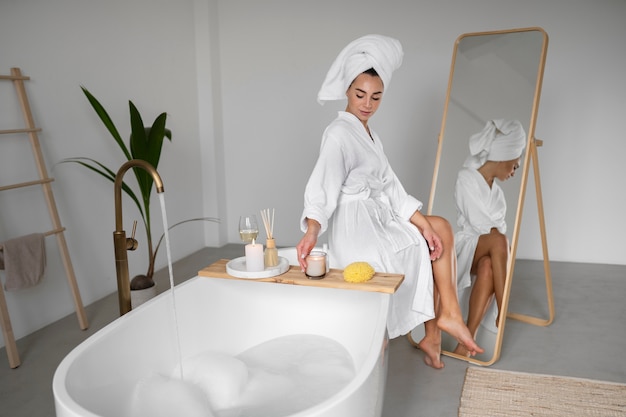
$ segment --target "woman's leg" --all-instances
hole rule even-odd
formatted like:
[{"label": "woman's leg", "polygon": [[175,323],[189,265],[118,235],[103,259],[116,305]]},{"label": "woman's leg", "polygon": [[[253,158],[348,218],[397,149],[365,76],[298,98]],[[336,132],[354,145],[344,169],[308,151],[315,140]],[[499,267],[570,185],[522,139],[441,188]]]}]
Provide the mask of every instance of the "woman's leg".
[{"label": "woman's leg", "polygon": [[494,229],[490,234],[480,235],[474,257],[474,262],[472,269],[478,270],[478,264],[482,258],[489,257],[491,266],[493,289],[498,309],[498,317],[499,319],[501,309],[505,283],[506,279],[506,274],[509,251],[508,239],[505,235],[499,232]]},{"label": "woman's leg", "polygon": [[442,241],[444,250],[442,256],[438,259],[432,262],[435,285],[438,291],[439,297],[439,309],[437,317],[437,327],[453,336],[458,342],[467,348],[468,352],[472,355],[483,352],[483,349],[477,345],[463,319],[458,301],[456,286],[457,275],[456,274],[456,256],[454,244],[454,237],[452,229],[447,220],[437,216],[427,216],[429,222]]},{"label": "woman's leg", "polygon": [[[479,326],[486,312],[494,292],[493,279],[493,274],[491,260],[489,256],[485,256],[476,261],[476,267],[471,272],[476,277],[472,286],[469,301],[469,307],[467,323],[468,328],[473,337],[476,338],[476,334]],[[463,356],[467,356],[468,352],[460,343],[453,352]]]},{"label": "woman's leg", "polygon": [[[441,360],[441,331],[437,325],[437,321],[435,318],[424,323],[424,328],[425,334],[422,340],[418,343],[419,349],[425,353],[424,361],[427,365],[437,369],[443,368],[445,364]],[[434,294],[434,304],[436,317],[439,317],[439,297],[436,285],[433,292]]]},{"label": "woman's leg", "polygon": [[467,324],[470,331],[474,337],[487,309],[490,300],[494,293],[493,271],[490,257],[485,256],[478,261],[475,273],[476,277],[474,284],[471,291],[469,302],[469,308]]}]

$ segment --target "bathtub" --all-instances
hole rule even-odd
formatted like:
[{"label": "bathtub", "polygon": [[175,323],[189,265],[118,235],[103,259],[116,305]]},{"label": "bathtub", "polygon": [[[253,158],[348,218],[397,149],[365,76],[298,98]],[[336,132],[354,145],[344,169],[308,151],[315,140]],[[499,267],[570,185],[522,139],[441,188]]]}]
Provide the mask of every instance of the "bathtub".
[{"label": "bathtub", "polygon": [[133,388],[139,380],[153,373],[171,374],[179,362],[179,357],[186,358],[209,350],[233,356],[265,341],[294,334],[309,334],[329,337],[344,346],[352,358],[356,369],[355,377],[343,388],[326,400],[291,416],[348,417],[381,416],[387,369],[387,341],[386,324],[389,302],[389,294],[350,290],[330,289],[271,283],[202,277],[198,276],[174,287],[177,322],[173,319],[172,296],[169,290],[106,326],[71,351],[58,366],[53,379],[53,390],[57,417],[98,416],[123,417]]}]

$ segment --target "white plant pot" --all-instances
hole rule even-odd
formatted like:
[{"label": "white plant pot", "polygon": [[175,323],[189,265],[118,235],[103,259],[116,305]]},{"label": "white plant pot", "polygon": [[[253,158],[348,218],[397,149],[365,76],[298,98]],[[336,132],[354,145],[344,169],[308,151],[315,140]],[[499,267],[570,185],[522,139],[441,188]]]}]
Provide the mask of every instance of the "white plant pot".
[{"label": "white plant pot", "polygon": [[148,301],[157,295],[157,286],[156,284],[151,287],[145,289],[137,290],[131,290],[131,308],[134,309],[138,307],[142,304]]}]

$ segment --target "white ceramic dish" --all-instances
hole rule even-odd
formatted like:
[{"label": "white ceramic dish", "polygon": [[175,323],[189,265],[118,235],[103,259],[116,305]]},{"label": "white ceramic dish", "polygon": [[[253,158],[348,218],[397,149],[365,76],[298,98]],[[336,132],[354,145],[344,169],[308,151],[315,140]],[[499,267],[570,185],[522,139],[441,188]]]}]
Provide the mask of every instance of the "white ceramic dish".
[{"label": "white ceramic dish", "polygon": [[226,270],[229,275],[240,278],[254,279],[274,277],[282,274],[288,271],[290,266],[289,261],[285,258],[279,256],[279,262],[277,266],[271,267],[266,267],[263,271],[255,272],[251,272],[247,271],[246,266],[245,257],[240,257],[229,261],[226,265]]}]

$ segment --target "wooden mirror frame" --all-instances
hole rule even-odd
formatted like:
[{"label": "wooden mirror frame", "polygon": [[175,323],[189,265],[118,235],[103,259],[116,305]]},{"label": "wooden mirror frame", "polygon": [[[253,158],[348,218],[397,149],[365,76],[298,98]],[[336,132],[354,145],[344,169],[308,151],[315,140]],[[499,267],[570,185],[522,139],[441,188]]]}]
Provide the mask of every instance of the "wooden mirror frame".
[{"label": "wooden mirror frame", "polygon": [[[542,38],[541,53],[538,66],[529,124],[522,123],[526,126],[527,144],[523,157],[520,185],[513,229],[510,241],[510,253],[507,266],[507,274],[497,332],[495,339],[492,357],[487,360],[461,356],[449,351],[442,350],[442,354],[485,366],[493,365],[500,357],[506,319],[508,317],[536,325],[545,326],[549,325],[554,319],[554,306],[546,239],[538,160],[537,147],[542,145],[542,141],[535,139],[534,134],[547,52],[548,38],[547,34],[541,27],[531,27],[515,29],[484,32],[467,33],[459,36],[455,42],[441,128],[438,140],[438,147],[434,170],[428,207],[428,214],[432,214],[445,134],[449,107],[450,103],[458,51],[460,43],[467,38],[480,36],[497,35],[525,32],[538,32]],[[508,312],[508,305],[510,296],[523,209],[531,159],[533,165],[543,254],[549,317],[544,319],[526,315]],[[408,336],[410,343],[417,347],[417,337],[413,337],[411,332]],[[455,225],[456,217],[446,219]]]}]

